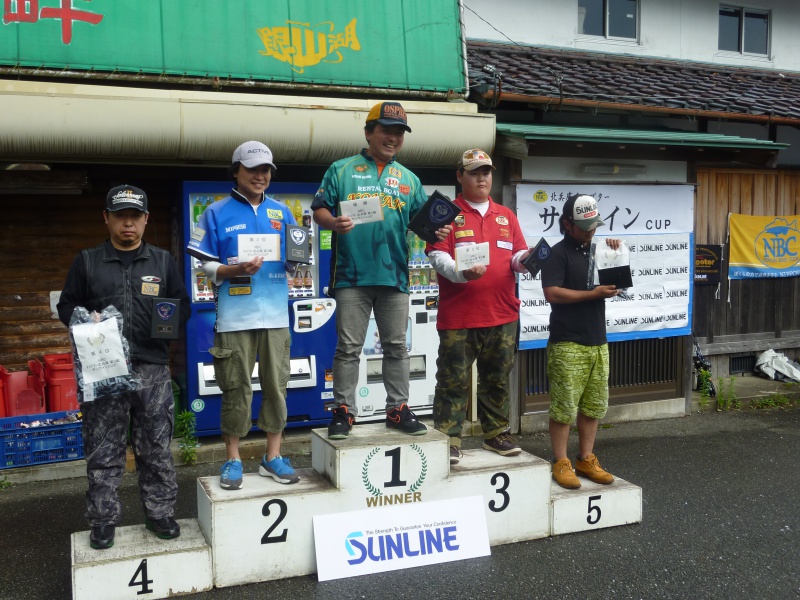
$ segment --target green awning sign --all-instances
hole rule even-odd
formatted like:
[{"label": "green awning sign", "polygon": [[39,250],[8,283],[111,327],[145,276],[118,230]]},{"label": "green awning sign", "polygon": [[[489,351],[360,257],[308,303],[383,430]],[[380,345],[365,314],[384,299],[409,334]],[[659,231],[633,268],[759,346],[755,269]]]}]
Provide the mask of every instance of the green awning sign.
[{"label": "green awning sign", "polygon": [[25,68],[40,68],[213,77],[298,83],[406,89],[465,93],[464,61],[457,1],[449,0],[352,0],[346,3],[321,0],[28,0],[3,0],[0,30],[0,65]]}]

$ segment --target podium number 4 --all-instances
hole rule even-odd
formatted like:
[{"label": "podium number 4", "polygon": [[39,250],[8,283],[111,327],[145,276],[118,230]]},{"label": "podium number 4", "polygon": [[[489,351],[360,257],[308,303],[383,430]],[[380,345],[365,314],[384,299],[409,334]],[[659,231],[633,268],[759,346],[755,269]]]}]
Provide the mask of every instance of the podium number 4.
[{"label": "podium number 4", "polygon": [[[142,587],[141,591],[137,591],[137,595],[153,593],[153,590],[147,586],[153,583],[153,580],[148,579],[147,572],[147,560],[145,557],[139,564],[129,583],[129,587]],[[137,581],[137,577],[141,576],[141,580]]]}]

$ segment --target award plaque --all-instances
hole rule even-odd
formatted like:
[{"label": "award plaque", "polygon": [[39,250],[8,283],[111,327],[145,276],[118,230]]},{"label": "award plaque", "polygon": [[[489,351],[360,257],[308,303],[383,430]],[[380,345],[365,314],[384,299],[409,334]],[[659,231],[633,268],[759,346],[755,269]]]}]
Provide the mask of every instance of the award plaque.
[{"label": "award plaque", "polygon": [[438,240],[436,236],[436,231],[440,228],[451,223],[462,210],[448,198],[442,194],[436,189],[429,197],[427,201],[410,222],[408,228],[423,240],[429,243],[436,243]]},{"label": "award plaque", "polygon": [[309,248],[309,229],[298,226],[286,226],[286,260],[299,263],[306,264],[310,263]]},{"label": "award plaque", "polygon": [[633,286],[630,265],[624,265],[622,266],[614,267],[602,269],[598,269],[598,276],[600,285],[613,285],[618,289],[626,289]]},{"label": "award plaque", "polygon": [[168,339],[173,340],[178,338],[180,326],[180,300],[169,298],[154,298],[151,316],[151,337],[158,339]]},{"label": "award plaque", "polygon": [[541,238],[531,251],[529,255],[522,263],[533,277],[535,277],[541,269],[542,265],[551,255],[551,247],[544,238]]}]

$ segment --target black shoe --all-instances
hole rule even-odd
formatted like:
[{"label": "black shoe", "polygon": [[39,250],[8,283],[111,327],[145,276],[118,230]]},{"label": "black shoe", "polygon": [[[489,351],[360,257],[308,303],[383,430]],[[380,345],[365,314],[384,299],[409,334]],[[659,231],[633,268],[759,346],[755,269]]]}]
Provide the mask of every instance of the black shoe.
[{"label": "black shoe", "polygon": [[173,517],[165,517],[155,520],[145,519],[145,525],[147,529],[156,533],[157,537],[164,539],[173,539],[180,536],[180,526]]},{"label": "black shoe", "polygon": [[457,446],[451,445],[450,447],[449,456],[450,464],[453,465],[458,464],[463,456],[462,450]]},{"label": "black shoe", "polygon": [[425,425],[421,423],[405,403],[392,409],[387,413],[386,420],[386,426],[390,428],[394,428],[411,435],[423,435],[427,433],[427,429]]},{"label": "black shoe", "polygon": [[90,534],[90,545],[93,549],[102,550],[110,548],[114,545],[115,533],[115,525],[102,525],[92,527]]},{"label": "black shoe", "polygon": [[338,408],[334,408],[332,420],[328,427],[328,439],[344,439],[348,437],[355,419],[350,413],[346,405],[342,405]]}]

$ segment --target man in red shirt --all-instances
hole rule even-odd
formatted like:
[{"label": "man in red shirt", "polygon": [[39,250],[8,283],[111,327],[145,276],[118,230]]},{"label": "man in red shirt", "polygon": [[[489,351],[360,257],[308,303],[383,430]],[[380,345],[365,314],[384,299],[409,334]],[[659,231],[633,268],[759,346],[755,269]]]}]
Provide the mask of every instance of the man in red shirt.
[{"label": "man in red shirt", "polygon": [[[437,325],[440,341],[433,412],[434,427],[450,437],[450,463],[457,464],[461,457],[461,433],[468,401],[469,371],[473,361],[477,360],[478,376],[478,415],[484,435],[483,448],[505,456],[517,455],[522,451],[509,433],[509,376],[515,354],[520,302],[516,295],[516,274],[526,270],[521,263],[529,252],[514,211],[492,201],[490,194],[494,167],[488,154],[478,148],[464,152],[458,165],[457,178],[463,190],[454,201],[462,211],[447,238],[427,247],[429,261],[439,275],[439,303]],[[475,257],[486,254],[489,261],[477,259],[468,269],[458,261],[467,251]],[[486,244],[482,252],[478,244]]]}]

